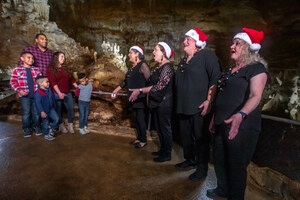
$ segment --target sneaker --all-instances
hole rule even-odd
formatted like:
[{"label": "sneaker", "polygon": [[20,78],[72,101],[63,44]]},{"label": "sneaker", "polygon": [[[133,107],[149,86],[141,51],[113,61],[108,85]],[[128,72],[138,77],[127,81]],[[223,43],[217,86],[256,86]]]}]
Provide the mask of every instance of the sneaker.
[{"label": "sneaker", "polygon": [[207,175],[207,171],[205,171],[202,169],[197,168],[195,172],[189,176],[189,179],[192,181],[196,182],[200,181],[206,177]]},{"label": "sneaker", "polygon": [[76,133],[75,132],[73,128],[73,123],[68,123],[68,132],[72,133]]},{"label": "sneaker", "polygon": [[195,162],[188,160],[186,160],[182,162],[175,165],[176,168],[180,170],[190,169],[194,169],[196,166]]},{"label": "sneaker", "polygon": [[28,128],[23,130],[24,136],[24,138],[28,138],[32,136],[31,130]]},{"label": "sneaker", "polygon": [[49,136],[50,134],[53,138],[54,137],[55,131],[54,129],[49,129]]},{"label": "sneaker", "polygon": [[59,126],[59,131],[62,133],[67,133],[68,131],[62,122]]},{"label": "sneaker", "polygon": [[79,133],[82,135],[83,135],[87,134],[84,129],[79,129]]},{"label": "sneaker", "polygon": [[90,130],[87,129],[87,126],[85,126],[84,129],[85,133],[90,133]]},{"label": "sneaker", "polygon": [[50,141],[55,139],[55,137],[49,134],[47,135],[46,135],[43,137],[47,140],[51,140]]},{"label": "sneaker", "polygon": [[36,137],[37,136],[41,136],[43,134],[40,128],[34,128],[35,132]]}]

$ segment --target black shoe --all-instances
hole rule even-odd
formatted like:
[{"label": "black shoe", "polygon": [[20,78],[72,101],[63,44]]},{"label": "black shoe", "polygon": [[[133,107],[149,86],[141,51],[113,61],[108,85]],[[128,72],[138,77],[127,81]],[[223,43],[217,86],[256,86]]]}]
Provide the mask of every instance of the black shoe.
[{"label": "black shoe", "polygon": [[147,144],[148,143],[144,143],[143,146],[141,143],[137,143],[135,146],[135,148],[139,148],[138,149],[145,147]]},{"label": "black shoe", "polygon": [[196,166],[195,162],[187,160],[184,161],[175,165],[176,168],[180,170],[190,169],[194,169]]},{"label": "black shoe", "polygon": [[170,161],[171,159],[171,152],[163,152],[165,153],[161,153],[161,155],[159,155],[159,157],[153,159],[154,162],[161,162]]},{"label": "black shoe", "polygon": [[229,195],[219,193],[217,189],[217,188],[215,189],[211,189],[207,190],[206,196],[212,199],[214,199],[227,198],[228,196]]},{"label": "black shoe", "polygon": [[156,152],[152,152],[152,155],[156,156],[160,156],[162,153],[162,151],[158,151]]},{"label": "black shoe", "polygon": [[169,157],[159,156],[161,157],[154,158],[153,161],[156,162],[161,162],[170,161],[171,160],[171,156]]},{"label": "black shoe", "polygon": [[192,174],[189,176],[189,179],[192,181],[196,182],[200,181],[206,177],[207,175],[207,171],[205,171],[202,169],[196,169],[196,171]]}]

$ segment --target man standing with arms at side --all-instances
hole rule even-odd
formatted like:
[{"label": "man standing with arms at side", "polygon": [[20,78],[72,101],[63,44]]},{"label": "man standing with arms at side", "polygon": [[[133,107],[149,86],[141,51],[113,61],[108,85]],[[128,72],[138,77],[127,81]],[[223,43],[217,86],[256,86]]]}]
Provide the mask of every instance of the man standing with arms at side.
[{"label": "man standing with arms at side", "polygon": [[[46,76],[46,70],[52,59],[54,52],[51,50],[47,48],[48,41],[46,35],[42,33],[38,33],[35,37],[35,45],[29,46],[23,49],[23,51],[30,52],[33,54],[35,61],[34,66],[38,68],[43,75]],[[23,61],[19,61],[19,63],[21,62]]]},{"label": "man standing with arms at side", "polygon": [[185,161],[178,163],[175,167],[180,170],[197,167],[196,171],[188,177],[189,179],[196,182],[201,180],[206,177],[208,168],[209,154],[210,133],[205,129],[205,116],[210,110],[216,91],[216,84],[221,74],[217,56],[212,51],[204,49],[206,45],[205,41],[208,37],[200,29],[196,28],[186,32],[183,44],[185,53],[187,54],[187,57],[181,60],[175,75],[176,99],[176,109],[179,119],[180,133],[182,142]]}]

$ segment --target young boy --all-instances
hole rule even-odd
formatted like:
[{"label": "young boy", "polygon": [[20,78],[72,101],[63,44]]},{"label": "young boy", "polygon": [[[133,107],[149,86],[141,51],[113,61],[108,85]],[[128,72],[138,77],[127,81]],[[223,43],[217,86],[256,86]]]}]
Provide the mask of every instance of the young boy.
[{"label": "young boy", "polygon": [[33,126],[36,136],[42,135],[40,128],[39,121],[39,117],[36,111],[36,107],[34,103],[34,94],[37,89],[37,85],[36,84],[35,79],[40,73],[39,69],[33,66],[34,60],[32,53],[25,51],[21,53],[20,58],[22,62],[20,62],[19,66],[14,69],[10,80],[10,84],[13,89],[17,92],[21,103],[22,113],[22,127],[25,138],[31,137],[32,133],[31,128],[31,119],[33,122]]},{"label": "young boy", "polygon": [[[48,140],[53,140],[55,139],[54,134],[54,130],[58,128],[58,125],[59,117],[55,110],[55,100],[54,96],[52,92],[49,88],[49,81],[47,77],[45,76],[39,76],[35,79],[39,87],[36,92],[35,95],[35,102],[37,110],[37,113],[41,116],[42,120],[42,127],[45,139]],[[52,124],[50,130],[49,127],[49,118],[53,119],[52,120]]]},{"label": "young boy", "polygon": [[87,76],[83,73],[79,73],[81,74],[78,74],[78,78],[80,82],[80,83],[76,89],[77,90],[76,92],[78,95],[78,89],[80,90],[78,102],[79,110],[79,133],[83,135],[88,133],[90,132],[87,128],[88,118],[90,103],[91,96],[92,92],[93,89],[92,84],[87,82],[89,80],[85,77]]}]

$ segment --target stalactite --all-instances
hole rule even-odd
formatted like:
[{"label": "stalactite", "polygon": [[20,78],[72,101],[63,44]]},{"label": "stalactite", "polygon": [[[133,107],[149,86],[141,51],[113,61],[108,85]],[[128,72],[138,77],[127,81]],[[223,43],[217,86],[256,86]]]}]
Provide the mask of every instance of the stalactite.
[{"label": "stalactite", "polygon": [[119,47],[116,43],[112,44],[111,44],[108,42],[103,41],[103,42],[101,45],[102,50],[105,56],[106,56],[113,59],[110,62],[116,66],[123,72],[125,73],[128,70],[126,66],[126,56],[123,56],[125,55],[119,53],[120,51],[120,45]]},{"label": "stalactite", "polygon": [[49,8],[50,6],[48,5],[46,0],[35,0],[33,1],[34,5],[34,8],[40,16],[44,18],[47,22],[49,19]]}]

